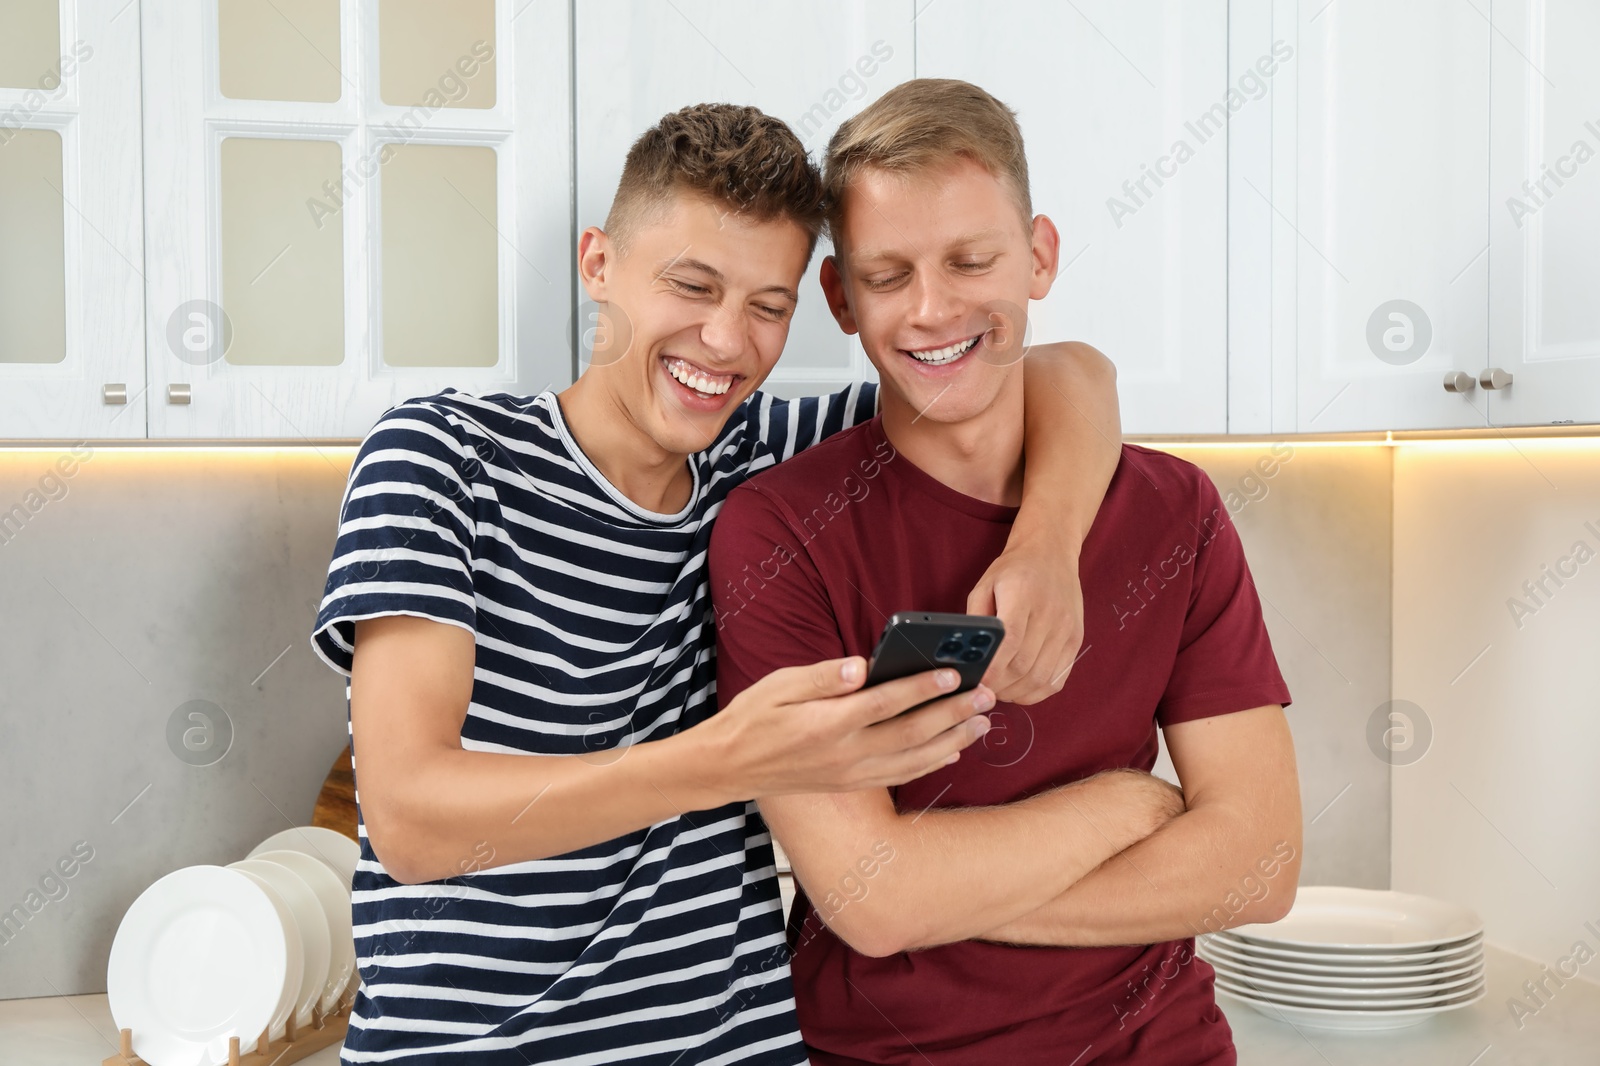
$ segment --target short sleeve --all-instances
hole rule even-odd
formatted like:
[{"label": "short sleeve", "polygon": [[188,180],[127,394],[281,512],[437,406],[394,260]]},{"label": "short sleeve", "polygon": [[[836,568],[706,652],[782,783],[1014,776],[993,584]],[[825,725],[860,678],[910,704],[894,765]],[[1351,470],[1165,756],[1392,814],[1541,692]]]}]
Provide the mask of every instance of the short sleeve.
[{"label": "short sleeve", "polygon": [[715,524],[708,554],[713,606],[717,630],[717,691],[721,708],[752,684],[777,669],[844,657],[844,643],[822,578],[782,514],[781,505],[756,486],[746,484],[729,494]]},{"label": "short sleeve", "polygon": [[471,562],[476,521],[471,476],[482,471],[474,451],[447,414],[424,402],[409,402],[388,411],[367,435],[356,456],[342,503],[337,538],[311,642],[318,655],[334,669],[348,677],[352,665],[356,621],[386,615],[412,615],[475,630],[476,615]]},{"label": "short sleeve", "polygon": [[1232,518],[1209,478],[1197,471],[1199,509],[1192,526],[1196,532],[1190,601],[1175,662],[1156,714],[1162,726],[1273,704],[1289,705],[1291,698],[1276,661],[1262,615],[1259,598]]},{"label": "short sleeve", "polygon": [[871,420],[877,413],[878,385],[863,381],[831,395],[785,400],[762,392],[751,398],[752,434],[777,461],[782,461],[842,430]]}]

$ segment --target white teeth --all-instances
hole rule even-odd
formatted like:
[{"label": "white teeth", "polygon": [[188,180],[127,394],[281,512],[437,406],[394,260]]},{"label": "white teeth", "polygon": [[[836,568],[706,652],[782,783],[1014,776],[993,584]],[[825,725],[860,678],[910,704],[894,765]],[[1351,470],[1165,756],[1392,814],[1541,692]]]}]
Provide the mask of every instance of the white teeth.
[{"label": "white teeth", "polygon": [[733,384],[734,376],[712,377],[699,372],[680,359],[673,359],[666,363],[667,369],[673,378],[688,387],[705,395],[720,395],[726,393]]},{"label": "white teeth", "polygon": [[906,350],[913,358],[930,365],[941,365],[952,362],[959,358],[972,348],[980,338],[973,339],[936,350],[922,351]]}]

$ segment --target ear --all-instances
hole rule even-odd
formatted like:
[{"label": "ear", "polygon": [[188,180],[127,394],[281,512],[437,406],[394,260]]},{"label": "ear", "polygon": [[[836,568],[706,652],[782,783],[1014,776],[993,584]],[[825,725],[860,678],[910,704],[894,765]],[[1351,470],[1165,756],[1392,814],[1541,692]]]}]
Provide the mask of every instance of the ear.
[{"label": "ear", "polygon": [[839,266],[834,256],[829,255],[822,261],[819,272],[819,278],[830,310],[843,331],[852,336],[858,332],[858,327],[849,305],[846,289]]},{"label": "ear", "polygon": [[614,254],[611,239],[601,228],[591,226],[584,230],[580,238],[578,248],[578,272],[579,278],[590,299],[596,303],[603,304],[608,302],[607,268]]},{"label": "ear", "polygon": [[1052,288],[1059,264],[1060,236],[1054,224],[1047,216],[1041,214],[1034,217],[1032,225],[1032,240],[1031,244],[1033,268],[1030,286],[1029,298],[1036,301],[1045,298]]}]

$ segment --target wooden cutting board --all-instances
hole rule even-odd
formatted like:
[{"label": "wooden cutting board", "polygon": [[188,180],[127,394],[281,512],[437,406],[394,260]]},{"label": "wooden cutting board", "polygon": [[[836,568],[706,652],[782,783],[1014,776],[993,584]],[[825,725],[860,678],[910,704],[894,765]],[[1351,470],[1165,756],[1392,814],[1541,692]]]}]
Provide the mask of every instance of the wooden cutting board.
[{"label": "wooden cutting board", "polygon": [[312,824],[339,832],[359,842],[358,823],[351,750],[348,744],[336,758],[325,779],[315,805]]}]

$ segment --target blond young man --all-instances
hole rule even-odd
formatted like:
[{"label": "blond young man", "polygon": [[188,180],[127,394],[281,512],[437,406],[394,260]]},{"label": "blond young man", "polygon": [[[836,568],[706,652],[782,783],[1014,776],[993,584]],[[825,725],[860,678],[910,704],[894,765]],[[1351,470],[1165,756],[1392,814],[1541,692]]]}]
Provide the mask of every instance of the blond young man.
[{"label": "blond young man", "polygon": [[[1229,1028],[1214,1000],[1211,968],[1193,956],[1193,936],[1245,879],[1271,866],[1270,891],[1228,917],[1228,924],[1277,919],[1294,897],[1301,822],[1293,750],[1281,707],[1288,702],[1236,533],[1212,483],[1187,461],[1128,445],[1083,548],[1085,645],[1062,691],[1028,708],[1001,702],[991,733],[952,764],[906,784],[842,794],[766,796],[759,807],[792,860],[802,891],[788,925],[800,1022],[816,1066],[901,1063],[1222,1066],[1236,1061]],[[822,281],[840,326],[859,337],[882,378],[881,413],[730,493],[712,541],[711,574],[716,609],[739,612],[719,632],[719,698],[732,702],[758,677],[789,664],[870,651],[889,613],[960,610],[968,583],[992,563],[1014,525],[1023,482],[1024,308],[1049,294],[1057,266],[1059,238],[1048,217],[1032,215],[1022,136],[1010,109],[967,82],[923,79],[899,85],[842,126],[829,146],[825,173],[835,254],[823,263]],[[806,522],[842,468],[872,462],[871,488],[814,536]],[[733,580],[749,561],[780,557],[787,563],[747,605]],[[1180,798],[1150,775],[1162,729],[1184,790]]]},{"label": "blond young man", "polygon": [[[821,221],[820,176],[787,126],[751,108],[707,104],[667,116],[632,147],[606,228],[585,230],[577,254],[582,282],[612,327],[583,376],[562,394],[469,396],[450,390],[391,409],[368,435],[354,463],[313,645],[332,667],[347,674],[363,849],[352,900],[362,980],[342,1061],[478,1065],[564,1063],[802,1063],[769,838],[751,798],[900,784],[947,762],[986,728],[976,696],[954,696],[938,671],[862,693],[863,660],[846,656],[772,673],[714,715],[714,641],[704,565],[713,520],[732,486],[874,412],[874,387],[788,403],[756,392],[779,356]],[[1115,396],[1101,356],[1068,350],[1040,362],[1034,475],[1009,555],[969,589],[976,607],[996,610],[1018,630],[1020,650],[993,677],[996,689],[1034,700],[1058,688],[1077,648],[1076,552],[1115,462]]]}]

